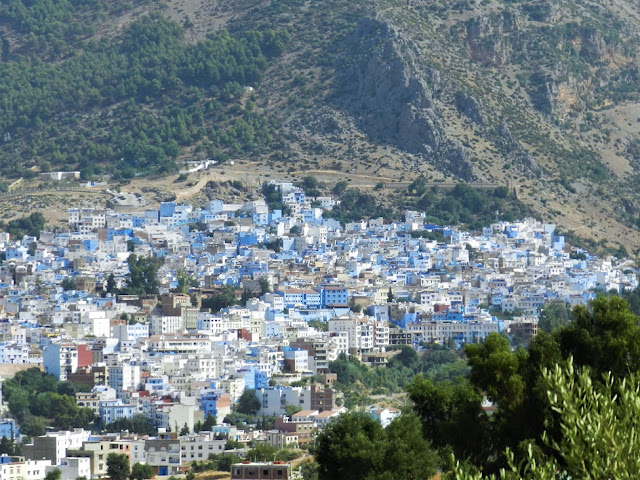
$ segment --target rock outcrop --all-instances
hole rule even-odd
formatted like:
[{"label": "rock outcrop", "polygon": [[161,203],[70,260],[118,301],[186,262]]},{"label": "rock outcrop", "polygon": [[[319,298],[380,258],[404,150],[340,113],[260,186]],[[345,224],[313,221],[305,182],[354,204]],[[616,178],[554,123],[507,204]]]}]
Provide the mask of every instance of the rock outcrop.
[{"label": "rock outcrop", "polygon": [[[433,93],[440,83],[440,74],[436,69],[422,67],[419,56],[410,41],[388,24],[374,19],[364,18],[354,32],[344,40],[340,47],[337,70],[341,73],[338,79],[336,102],[338,107],[352,114],[363,131],[370,136],[381,141],[392,144],[405,151],[422,155],[437,167],[470,181],[474,176],[466,153],[461,145],[446,138],[438,105]],[[342,62],[346,58],[353,60],[349,65]]]},{"label": "rock outcrop", "polygon": [[465,94],[464,92],[457,92],[455,96],[455,104],[457,109],[470,120],[478,125],[484,125],[484,120],[482,112],[482,105],[477,99],[470,95]]}]

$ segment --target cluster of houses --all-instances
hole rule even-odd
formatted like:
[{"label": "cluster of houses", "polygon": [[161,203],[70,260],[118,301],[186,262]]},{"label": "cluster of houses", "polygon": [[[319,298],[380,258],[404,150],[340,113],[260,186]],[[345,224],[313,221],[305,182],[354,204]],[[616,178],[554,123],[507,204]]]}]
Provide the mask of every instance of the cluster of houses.
[{"label": "cluster of houses", "polygon": [[[193,461],[206,462],[210,455],[221,455],[229,451],[225,449],[228,441],[237,438],[246,442],[252,437],[230,426],[213,426],[211,431],[193,434],[181,435],[174,432],[162,432],[153,437],[122,433],[95,435],[84,429],[50,432],[43,436],[35,437],[32,444],[26,445],[22,456],[0,455],[0,478],[9,480],[44,479],[46,475],[54,470],[60,470],[62,479],[93,478],[108,478],[108,467],[107,458],[111,453],[128,455],[131,464],[140,463],[151,466],[158,477],[183,474]],[[248,472],[232,471],[232,478],[241,480],[245,478],[291,479],[291,465],[278,462],[262,463],[258,464],[247,461],[246,464],[237,464],[236,468],[258,467],[269,471],[269,476],[246,476]],[[301,435],[305,438],[313,436],[313,432],[308,429],[309,422],[299,422],[298,430],[306,430]],[[300,435],[292,435],[296,438]]]},{"label": "cluster of houses", "polygon": [[[456,346],[484,340],[489,333],[502,331],[527,337],[536,334],[539,313],[546,304],[585,305],[600,290],[622,291],[638,287],[636,272],[624,259],[594,257],[567,245],[552,225],[529,219],[516,222],[498,222],[476,233],[426,223],[424,214],[407,210],[404,221],[390,223],[381,218],[343,224],[322,216],[337,203],[330,197],[310,198],[293,184],[278,184],[285,210],[272,210],[263,199],[234,205],[215,200],[200,208],[170,202],[136,213],[107,209],[70,208],[67,232],[42,232],[40,237],[11,238],[0,232],[0,367],[8,372],[35,365],[63,380],[86,385],[90,393],[77,393],[77,405],[90,408],[104,425],[143,414],[159,432],[157,436],[143,437],[127,433],[94,435],[86,431],[49,432],[24,448],[23,457],[0,456],[0,479],[41,478],[52,468],[62,469],[64,478],[105,476],[108,452],[126,453],[132,461],[150,464],[158,475],[178,474],[190,463],[224,451],[227,440],[265,442],[277,448],[308,443],[316,432],[345,412],[328,365],[342,355],[355,357],[370,365],[385,365],[393,346],[435,342]],[[139,296],[120,293],[129,283],[129,255],[163,259],[157,273],[158,292]],[[274,430],[240,430],[223,423],[247,389],[254,393],[259,405],[257,417],[277,417]],[[371,406],[366,410],[385,426],[399,413],[396,409]],[[235,302],[226,302],[218,312],[202,307],[231,290]],[[211,415],[218,423],[209,431],[191,433]],[[19,425],[7,418],[10,428],[0,429],[3,436],[19,434]],[[269,464],[268,469],[282,470],[282,464]],[[238,468],[238,475],[245,475],[246,465]]]}]

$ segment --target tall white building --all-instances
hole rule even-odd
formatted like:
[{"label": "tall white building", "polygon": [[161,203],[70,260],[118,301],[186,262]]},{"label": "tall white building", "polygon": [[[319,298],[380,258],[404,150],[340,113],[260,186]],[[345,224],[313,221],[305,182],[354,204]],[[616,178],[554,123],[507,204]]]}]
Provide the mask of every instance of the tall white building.
[{"label": "tall white building", "polygon": [[140,365],[122,364],[108,367],[108,380],[109,386],[115,389],[119,397],[122,396],[123,391],[136,389],[140,383],[141,379]]}]

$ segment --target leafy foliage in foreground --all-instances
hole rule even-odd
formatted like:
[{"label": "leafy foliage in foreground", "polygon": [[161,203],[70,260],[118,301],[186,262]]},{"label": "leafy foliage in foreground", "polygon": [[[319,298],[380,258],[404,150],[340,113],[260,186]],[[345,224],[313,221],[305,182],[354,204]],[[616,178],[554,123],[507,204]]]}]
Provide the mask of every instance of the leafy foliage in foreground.
[{"label": "leafy foliage in foreground", "polygon": [[570,357],[565,368],[557,365],[552,369],[544,369],[543,376],[548,385],[548,398],[551,409],[559,416],[560,440],[555,440],[545,432],[542,437],[543,444],[552,452],[546,456],[535,455],[533,447],[528,445],[526,459],[517,465],[513,453],[508,449],[509,468],[501,471],[498,476],[483,477],[481,473],[457,465],[452,476],[453,480],[514,479],[538,480],[575,478],[592,479],[606,478],[625,479],[637,478],[640,467],[640,438],[637,434],[640,415],[640,387],[638,374],[619,380],[609,373],[598,382],[593,382],[593,372],[590,368],[576,369]]},{"label": "leafy foliage in foreground", "polygon": [[[482,392],[498,406],[494,414],[489,415],[480,409],[480,398],[466,397],[467,401],[461,401],[459,396],[441,394],[441,385],[417,379],[408,389],[409,396],[424,425],[427,437],[435,446],[454,452],[456,457],[467,459],[489,473],[506,466],[503,452],[509,446],[519,459],[526,453],[520,448],[531,440],[544,449],[543,433],[553,442],[561,442],[563,437],[558,416],[548,398],[549,384],[542,372],[557,365],[565,365],[570,357],[578,367],[589,367],[594,382],[601,383],[601,377],[609,372],[616,378],[624,378],[640,369],[640,329],[637,318],[629,310],[626,301],[618,297],[598,297],[588,308],[580,306],[574,309],[571,323],[548,334],[541,332],[531,342],[528,349],[520,348],[513,351],[506,339],[497,334],[490,335],[484,343],[470,345],[465,348],[471,370],[468,385],[478,393]],[[473,424],[479,428],[462,428]]]},{"label": "leafy foliage in foreground", "polygon": [[366,480],[405,479],[415,479],[430,478],[436,473],[437,457],[423,437],[420,422],[416,416],[411,414],[402,415],[394,420],[387,428],[383,429],[379,423],[364,413],[348,413],[341,416],[338,421],[329,425],[318,437],[315,457],[319,464],[318,476],[320,480],[357,478]]},{"label": "leafy foliage in foreground", "polygon": [[[454,383],[438,381],[418,375],[406,388],[414,412],[421,421],[424,440],[440,454],[440,464],[444,470],[453,468],[453,479],[480,479],[484,475],[497,475],[500,479],[635,478],[640,467],[637,463],[638,441],[635,437],[640,399],[638,372],[640,368],[640,324],[623,298],[602,296],[591,302],[588,307],[578,306],[573,310],[569,324],[556,327],[551,334],[540,332],[526,348],[512,349],[507,339],[498,334],[490,334],[484,343],[468,345],[465,349],[470,369],[469,377]],[[343,452],[342,463],[358,465],[367,453],[373,466],[377,465],[383,448],[369,448],[380,433],[374,429],[357,437],[359,443],[351,447],[353,457]],[[360,383],[360,369],[348,366],[342,377]],[[317,455],[321,472],[332,468],[327,462],[336,458]],[[482,406],[485,396],[496,408],[489,412]],[[452,454],[461,461],[463,466],[447,463]],[[400,357],[411,364],[409,355]],[[417,478],[398,476],[394,478]]]}]

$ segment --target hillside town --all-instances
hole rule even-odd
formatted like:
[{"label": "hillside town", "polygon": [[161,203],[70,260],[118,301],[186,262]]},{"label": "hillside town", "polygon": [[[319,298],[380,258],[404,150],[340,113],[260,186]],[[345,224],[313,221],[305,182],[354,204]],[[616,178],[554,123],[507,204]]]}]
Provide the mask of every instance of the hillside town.
[{"label": "hillside town", "polygon": [[[99,427],[145,416],[155,433],[107,432],[98,428],[49,429],[31,437],[19,454],[0,456],[0,480],[41,479],[57,468],[64,478],[105,478],[108,453],[126,454],[131,462],[151,466],[155,476],[183,475],[190,465],[230,451],[243,458],[249,445],[266,444],[278,450],[310,444],[316,433],[351,408],[363,410],[386,427],[401,411],[381,399],[376,404],[351,406],[333,386],[337,378],[330,365],[340,358],[356,358],[365,365],[383,369],[402,345],[418,350],[435,343],[455,350],[497,332],[526,341],[537,334],[540,311],[549,304],[568,306],[585,305],[600,292],[634,290],[639,284],[633,263],[613,257],[600,258],[567,244],[554,225],[529,219],[513,222],[498,221],[473,234],[454,227],[428,223],[424,213],[406,210],[404,221],[391,223],[380,217],[347,224],[322,216],[337,204],[333,197],[310,197],[292,183],[273,184],[284,208],[272,209],[263,198],[239,205],[212,200],[202,208],[171,202],[135,213],[117,208],[69,208],[67,229],[18,238],[0,232],[0,373],[5,383],[16,373],[35,366],[59,381],[84,386],[74,394],[77,406],[90,409]],[[294,478],[292,464],[278,461],[255,463],[248,459],[231,467],[231,478]],[[274,419],[267,425],[234,425],[228,421],[248,395],[255,397],[255,419]],[[5,391],[0,436],[14,440],[21,438],[22,422],[9,407]]]}]

